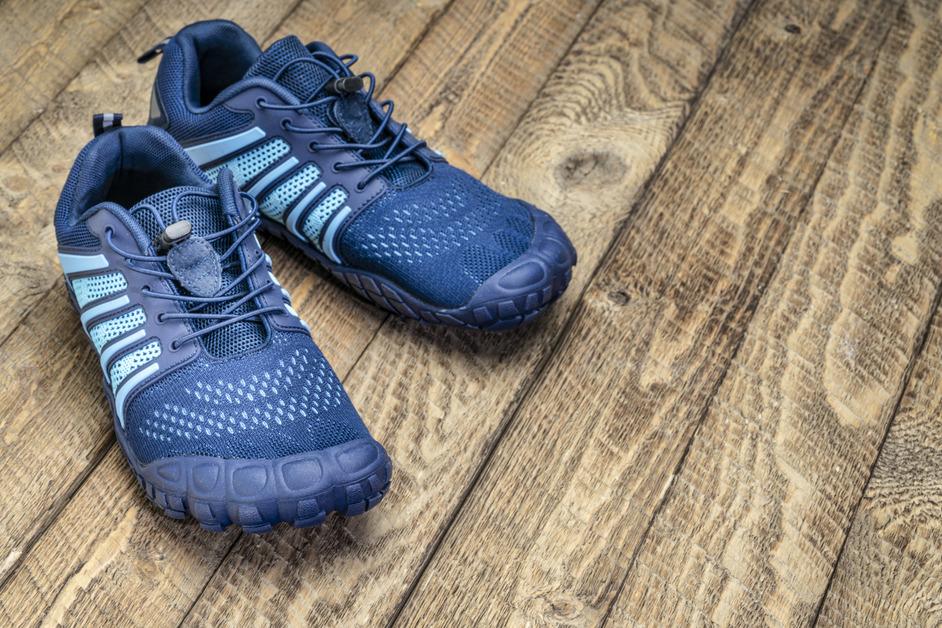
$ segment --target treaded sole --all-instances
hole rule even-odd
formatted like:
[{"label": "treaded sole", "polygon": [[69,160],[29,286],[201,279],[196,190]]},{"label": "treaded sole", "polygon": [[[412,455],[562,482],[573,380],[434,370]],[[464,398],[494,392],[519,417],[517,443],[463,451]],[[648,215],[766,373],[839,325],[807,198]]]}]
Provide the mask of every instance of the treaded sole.
[{"label": "treaded sole", "polygon": [[224,531],[229,525],[239,525],[245,532],[253,534],[270,532],[275,524],[283,522],[302,528],[320,525],[334,511],[345,517],[359,515],[376,506],[388,491],[393,467],[383,448],[371,439],[362,439],[324,450],[273,460],[235,460],[196,456],[184,456],[156,461],[142,466],[127,446],[120,428],[115,427],[119,442],[131,468],[149,500],[170,518],[182,520],[191,515],[205,529],[216,532]]},{"label": "treaded sole", "polygon": [[[392,474],[392,463],[383,447],[373,439],[361,439],[316,452],[310,452],[273,460],[249,460],[225,459],[202,456],[184,456],[141,464],[126,443],[122,429],[117,423],[110,386],[103,380],[103,387],[111,409],[116,437],[128,463],[148,499],[168,517],[182,521],[190,514],[204,529],[219,532],[234,524],[253,534],[269,532],[276,523],[286,522],[300,529],[320,525],[332,511],[345,516],[359,515],[374,507],[382,500],[389,488]],[[63,281],[72,306],[79,309],[68,281]]]},{"label": "treaded sole", "polygon": [[562,264],[565,271],[548,273],[530,289],[507,294],[495,293],[494,298],[455,308],[444,308],[433,305],[413,295],[390,280],[373,273],[336,264],[309,243],[301,240],[282,225],[262,216],[262,228],[272,235],[287,241],[301,250],[305,255],[321,264],[338,280],[367,301],[399,316],[429,324],[436,324],[493,331],[509,330],[532,320],[563,294],[571,279],[576,256],[567,239],[566,246],[559,247],[568,255]]}]

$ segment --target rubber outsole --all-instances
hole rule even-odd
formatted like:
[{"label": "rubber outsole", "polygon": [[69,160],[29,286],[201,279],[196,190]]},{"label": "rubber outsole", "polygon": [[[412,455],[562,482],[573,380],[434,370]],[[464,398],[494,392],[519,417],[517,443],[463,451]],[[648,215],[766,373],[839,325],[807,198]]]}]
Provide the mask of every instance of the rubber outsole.
[{"label": "rubber outsole", "polygon": [[476,291],[469,303],[456,308],[443,308],[427,302],[380,275],[334,263],[311,244],[300,239],[282,225],[263,216],[262,227],[265,231],[290,243],[329,270],[334,277],[367,301],[402,317],[427,323],[494,331],[508,330],[530,321],[561,296],[569,284],[577,257],[575,250],[559,226],[544,212],[534,210],[537,230],[530,248],[516,260],[489,279]]},{"label": "rubber outsole", "polygon": [[283,522],[302,528],[320,525],[332,511],[346,517],[358,515],[376,506],[388,491],[392,473],[391,461],[382,446],[370,438],[353,441],[327,449],[271,460],[224,459],[202,456],[183,456],[155,461],[145,465],[140,464],[126,444],[121,430],[115,426],[118,440],[136,477],[148,498],[168,517],[181,520],[190,515],[205,529],[219,533],[231,525],[239,525],[247,534],[269,533],[275,524]]}]

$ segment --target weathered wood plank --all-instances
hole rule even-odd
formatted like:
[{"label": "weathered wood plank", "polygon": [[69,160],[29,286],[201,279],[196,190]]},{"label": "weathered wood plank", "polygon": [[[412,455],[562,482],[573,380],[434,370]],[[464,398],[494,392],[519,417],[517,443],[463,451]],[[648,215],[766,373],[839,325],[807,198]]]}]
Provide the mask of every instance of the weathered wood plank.
[{"label": "weathered wood plank", "polygon": [[942,502],[939,498],[942,487],[942,384],[942,315],[937,311],[928,341],[916,365],[855,519],[818,622],[822,626],[927,626],[942,624]]},{"label": "weathered wood plank", "polygon": [[[97,542],[106,542],[111,520],[107,512],[97,514],[86,502],[98,500],[98,493],[125,481],[126,469],[104,465],[90,477],[61,516],[35,546],[0,598],[25,598],[20,617],[45,613],[48,593],[67,587],[75,568],[90,557],[100,555],[96,542],[88,542],[87,535],[103,529]],[[280,277],[290,290],[301,314],[313,324],[315,335],[338,372],[346,373],[385,317],[372,308],[367,308],[313,271],[314,265],[275,244],[269,247]],[[491,39],[491,29],[502,29],[508,38],[532,37],[530,48],[541,52],[531,67],[532,76],[517,88],[529,90],[532,99],[564,50],[591,12],[592,5],[570,1],[545,10],[556,18],[557,39],[542,41],[543,30],[528,27],[526,15],[532,8],[531,3],[516,3],[499,8],[498,13],[479,13],[478,22],[454,30],[471,43],[478,37],[483,42]],[[462,64],[469,77],[488,70],[492,83],[486,86],[498,94],[510,77],[500,68],[488,67],[492,59],[486,55],[441,57],[441,50],[422,45],[397,74],[397,80],[434,65],[447,70],[451,63]],[[218,552],[231,544],[232,536],[191,535],[183,525],[176,541],[189,546],[188,559],[169,568],[189,578],[208,580],[218,562]],[[137,568],[125,563],[141,560],[137,548],[147,546],[147,539],[137,539],[137,534],[148,536],[168,524],[158,512],[145,507],[136,521],[127,547],[110,558],[107,573],[137,572]],[[53,291],[54,313],[35,315],[46,320],[32,328],[31,319],[7,341],[36,345],[35,331],[45,329],[44,338],[60,322],[62,340],[73,337],[76,326],[65,299]],[[99,437],[106,448],[109,444],[107,412],[95,386],[85,381],[86,391],[74,391],[85,408],[63,417],[58,429],[78,430],[85,416],[96,411],[102,416]],[[376,7],[362,6],[363,14],[354,19],[344,13],[344,24],[357,23],[363,27],[357,32],[348,30],[349,41],[331,41],[341,50],[357,49],[359,43],[369,38],[384,39],[371,17]],[[381,79],[400,64],[401,56],[411,51],[413,43],[403,38],[400,49],[376,46],[373,58],[368,60]],[[333,32],[330,24],[324,22],[324,11],[306,11],[316,21],[307,25],[292,17],[279,29],[284,32]],[[522,112],[514,110],[513,115],[492,118],[490,126],[477,132],[497,135],[496,146],[511,132]],[[59,553],[64,545],[69,547],[73,567],[48,573],[43,568],[46,552]],[[154,585],[143,581],[117,582],[104,577],[100,586],[114,587],[108,592],[96,587],[96,596],[121,596],[127,588],[145,589]],[[158,583],[164,592],[192,601],[196,594],[188,589],[176,592],[171,580]],[[143,496],[128,492],[116,508],[122,510],[142,505]],[[78,594],[68,603],[78,610],[96,606],[95,598]],[[88,442],[65,448],[71,458],[84,458],[90,450]],[[85,468],[76,463],[60,473],[66,477],[79,477],[88,472],[87,460]],[[450,147],[448,128],[441,133],[436,145]],[[62,400],[49,402],[48,411],[56,415],[63,404]],[[440,6],[424,6],[426,18],[431,21]],[[403,19],[389,20],[388,29],[402,29]],[[87,362],[92,363],[91,352],[74,346],[71,355],[88,353]],[[31,349],[29,363],[48,353]],[[425,28],[415,23],[414,36],[418,38]],[[172,614],[159,619],[170,622],[180,618]],[[48,373],[30,377],[30,381],[41,381]],[[67,368],[56,362],[49,370]],[[385,95],[397,89],[395,81]],[[465,80],[460,73],[450,80]],[[406,104],[413,94],[404,93]],[[409,80],[419,84],[419,76]],[[451,88],[464,91],[458,84]],[[89,366],[83,372],[94,373]],[[401,32],[388,38],[402,37]]]},{"label": "weathered wood plank", "polygon": [[[942,95],[942,45],[938,3],[910,2],[889,35],[863,95],[822,178],[814,198],[753,318],[745,339],[638,554],[613,617],[622,622],[662,616],[678,622],[809,624],[813,621],[868,476],[926,330],[942,280],[942,182],[935,174],[942,166],[942,153],[935,123]],[[860,563],[879,568],[869,553]],[[861,625],[873,625],[873,619],[860,614]]]},{"label": "weathered wood plank", "polygon": [[[683,132],[587,294],[568,334],[498,447],[400,616],[403,624],[420,624],[435,616],[481,625],[562,623],[599,624],[605,619],[646,530],[701,419],[732,358],[826,165],[889,27],[886,16],[891,3],[833,1],[812,3],[761,1],[748,13]],[[672,626],[671,615],[654,612],[616,615],[615,625],[637,622]],[[698,525],[700,512],[675,525]],[[669,587],[676,583],[676,575],[664,574]]]},{"label": "weathered wood plank", "polygon": [[[336,521],[319,532],[284,530],[278,536],[242,538],[198,601],[188,623],[199,624],[248,617],[275,624],[303,621],[332,624],[383,623],[393,616],[426,557],[432,551],[502,427],[560,333],[566,319],[631,202],[675,136],[691,101],[714,63],[741,8],[736,2],[604,2],[484,178],[505,192],[524,196],[554,211],[576,243],[582,258],[568,296],[535,326],[502,336],[423,328],[391,318],[354,367],[347,386],[375,435],[390,449],[396,467],[392,491],[377,511],[343,525]],[[429,618],[447,618],[436,611]]]},{"label": "weathered wood plank", "polygon": [[0,86],[0,113],[4,122],[0,127],[0,153],[38,115],[43,112],[53,97],[68,84],[99,50],[128,20],[144,4],[144,0],[120,0],[104,3],[94,0],[71,0],[64,2],[53,0],[11,0],[0,4]]}]

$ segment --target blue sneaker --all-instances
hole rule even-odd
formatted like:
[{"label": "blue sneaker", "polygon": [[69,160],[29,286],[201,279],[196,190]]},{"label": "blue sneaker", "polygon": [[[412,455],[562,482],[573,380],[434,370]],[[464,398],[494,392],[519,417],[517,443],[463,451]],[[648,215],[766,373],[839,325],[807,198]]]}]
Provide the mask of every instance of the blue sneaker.
[{"label": "blue sneaker", "polygon": [[426,322],[489,329],[507,329],[532,318],[564,292],[577,254],[561,228],[549,215],[524,202],[502,196],[455,167],[392,119],[393,103],[373,101],[374,75],[351,73],[355,55],[338,55],[320,41],[305,46],[294,36],[284,37],[262,52],[253,38],[228,20],[194,23],[145,53],[138,61],[145,62],[162,52],[152,97],[150,124],[167,129],[212,179],[225,167],[232,171],[240,187],[258,199],[266,230],[293,243],[365,298],[395,313]]},{"label": "blue sneaker", "polygon": [[169,516],[180,519],[191,513],[206,529],[221,530],[232,522],[251,532],[267,532],[275,522],[286,521],[300,527],[320,524],[328,513],[359,514],[379,502],[388,487],[392,466],[383,448],[372,439],[342,387],[275,278],[254,234],[259,221],[255,200],[239,192],[230,171],[221,171],[213,184],[167,132],[150,126],[109,129],[92,140],[78,155],[56,209],[55,226],[66,286],[84,329],[100,357],[105,390],[112,407],[117,438],[148,497]]}]

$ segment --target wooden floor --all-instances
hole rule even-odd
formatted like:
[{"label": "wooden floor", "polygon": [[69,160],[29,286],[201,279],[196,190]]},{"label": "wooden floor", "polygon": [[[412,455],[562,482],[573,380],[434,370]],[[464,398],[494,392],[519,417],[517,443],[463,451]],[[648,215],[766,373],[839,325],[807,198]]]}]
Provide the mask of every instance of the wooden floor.
[{"label": "wooden floor", "polygon": [[[6,0],[0,4],[0,567],[0,625],[358,624],[447,625],[611,624],[938,625],[942,619],[942,310],[942,7],[937,0],[563,0],[532,1],[118,0]],[[381,507],[352,520],[334,519],[315,531],[283,527],[268,535],[214,534],[164,518],[144,499],[115,443],[96,360],[61,285],[52,224],[53,208],[71,162],[90,135],[91,112],[120,110],[130,122],[145,120],[154,66],[137,66],[136,54],[188,22],[219,16],[232,17],[265,43],[292,32],[359,54],[406,121],[457,164],[499,189],[551,210],[574,240],[580,259],[567,295],[541,321],[511,334],[491,335],[421,327],[367,307],[282,242],[267,242],[275,267],[375,436],[385,444],[395,463],[394,485]]]}]

